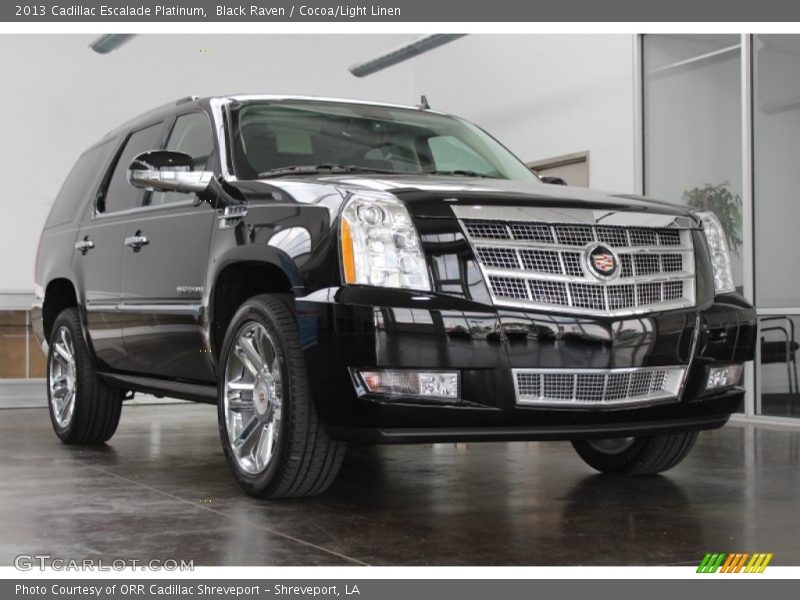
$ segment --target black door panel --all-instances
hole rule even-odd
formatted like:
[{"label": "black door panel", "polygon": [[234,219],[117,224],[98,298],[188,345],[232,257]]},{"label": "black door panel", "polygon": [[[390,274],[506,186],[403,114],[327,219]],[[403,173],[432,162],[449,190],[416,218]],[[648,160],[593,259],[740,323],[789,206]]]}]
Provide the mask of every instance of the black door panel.
[{"label": "black door panel", "polygon": [[90,220],[80,228],[78,239],[72,260],[79,288],[83,290],[85,302],[88,333],[98,359],[108,367],[121,370],[130,370],[131,366],[124,349],[120,317],[116,312],[121,286],[121,261],[123,244],[127,223],[124,217],[109,216]]},{"label": "black door panel", "polygon": [[122,251],[122,286],[120,310],[125,314],[124,335],[126,348],[136,371],[144,374],[202,381],[214,380],[205,334],[202,306],[208,262],[208,252],[211,229],[216,221],[216,212],[207,204],[195,207],[187,194],[187,202],[147,211],[129,222],[126,237],[147,238],[147,243],[136,248],[127,245]]}]

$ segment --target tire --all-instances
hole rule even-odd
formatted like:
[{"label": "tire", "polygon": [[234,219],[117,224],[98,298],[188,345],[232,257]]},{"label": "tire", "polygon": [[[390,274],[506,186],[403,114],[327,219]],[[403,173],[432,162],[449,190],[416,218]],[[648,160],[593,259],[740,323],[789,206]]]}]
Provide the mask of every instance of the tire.
[{"label": "tire", "polygon": [[579,455],[587,464],[600,472],[635,475],[657,474],[669,470],[681,462],[693,448],[698,435],[696,431],[656,436],[600,440],[588,440],[572,441],[573,446]]},{"label": "tire", "polygon": [[98,375],[84,337],[80,316],[77,308],[69,308],[61,312],[54,322],[50,336],[47,363],[47,387],[49,412],[54,431],[61,441],[68,444],[95,445],[108,441],[116,431],[121,413],[123,391],[106,384]]},{"label": "tire", "polygon": [[241,488],[250,495],[261,498],[284,498],[314,496],[326,491],[336,478],[346,451],[346,444],[331,439],[318,419],[309,388],[304,358],[299,341],[297,324],[293,313],[285,301],[278,296],[258,295],[243,304],[232,319],[225,336],[221,356],[218,404],[219,431],[227,462]]}]

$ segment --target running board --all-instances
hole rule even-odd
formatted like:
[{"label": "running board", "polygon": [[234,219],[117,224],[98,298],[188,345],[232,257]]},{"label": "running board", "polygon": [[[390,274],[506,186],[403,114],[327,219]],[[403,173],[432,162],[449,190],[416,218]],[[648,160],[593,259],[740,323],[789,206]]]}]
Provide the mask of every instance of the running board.
[{"label": "running board", "polygon": [[159,396],[165,396],[205,403],[217,404],[217,387],[213,385],[195,384],[157,378],[111,373],[98,373],[102,378],[112,385],[138,392],[147,393]]}]

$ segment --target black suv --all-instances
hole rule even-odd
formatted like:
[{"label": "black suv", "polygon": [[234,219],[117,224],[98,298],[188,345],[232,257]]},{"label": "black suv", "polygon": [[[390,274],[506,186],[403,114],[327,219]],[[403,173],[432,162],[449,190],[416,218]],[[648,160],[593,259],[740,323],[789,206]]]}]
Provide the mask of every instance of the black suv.
[{"label": "black suv", "polygon": [[630,195],[605,195],[543,182],[493,138],[467,121],[426,109],[362,102],[254,95],[182,100],[149,112],[104,137],[81,156],[56,198],[42,235],[36,266],[35,330],[48,357],[47,391],[53,427],[64,443],[95,444],[108,440],[117,428],[122,402],[138,391],[217,404],[222,445],[233,473],[246,492],[263,497],[307,496],[323,492],[335,478],[348,443],[403,443],[514,440],[571,440],[580,457],[599,471],[640,474],[666,471],[687,456],[700,430],[720,427],[741,404],[743,363],[754,357],[755,313],[735,290],[725,231],[713,215]]}]

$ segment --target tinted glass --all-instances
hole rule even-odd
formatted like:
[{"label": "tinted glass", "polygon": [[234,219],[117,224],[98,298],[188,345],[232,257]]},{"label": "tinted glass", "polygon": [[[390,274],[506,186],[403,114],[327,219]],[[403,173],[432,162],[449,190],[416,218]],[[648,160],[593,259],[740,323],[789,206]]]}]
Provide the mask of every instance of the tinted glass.
[{"label": "tinted glass", "polygon": [[739,35],[645,35],[643,39],[645,191],[648,195],[667,201],[714,212],[722,223],[732,254],[734,278],[737,286],[743,285],[742,240],[742,201],[741,52]]},{"label": "tinted glass", "polygon": [[133,186],[127,181],[127,173],[128,167],[134,157],[141,153],[160,148],[160,135],[162,127],[161,122],[135,132],[130,136],[115,167],[105,198],[105,203],[98,203],[98,212],[113,212],[133,208],[141,204],[144,191]]},{"label": "tinted glass", "polygon": [[253,178],[270,170],[292,166],[343,165],[406,174],[465,171],[488,177],[538,182],[537,178],[519,160],[483,131],[461,119],[426,111],[369,105],[291,100],[287,101],[260,101],[246,103],[234,111],[234,149],[237,174],[242,178]]},{"label": "tinted glass", "polygon": [[438,170],[455,170],[464,169],[484,173],[491,173],[493,169],[492,165],[457,138],[450,136],[431,137],[428,141],[430,148],[433,162]]},{"label": "tinted glass", "polygon": [[72,221],[90,195],[96,191],[96,186],[106,161],[111,150],[110,141],[89,150],[80,157],[67,177],[54,202],[48,217],[46,227],[51,227]]},{"label": "tinted glass", "polygon": [[[195,171],[206,171],[214,148],[213,135],[210,123],[205,113],[191,113],[177,118],[166,146],[167,150],[182,152],[192,157]],[[150,204],[154,205],[180,201],[189,198],[189,194],[174,192],[152,192],[150,200]]]},{"label": "tinted glass", "polygon": [[800,171],[797,167],[800,142],[800,35],[754,35],[753,48],[753,109],[754,155],[755,295],[759,309],[771,309],[770,314],[759,318],[760,364],[757,378],[761,394],[755,408],[765,415],[800,418],[800,375],[797,364],[800,347],[800,272],[797,267],[797,250],[795,243],[800,213],[797,191],[800,185]]}]

